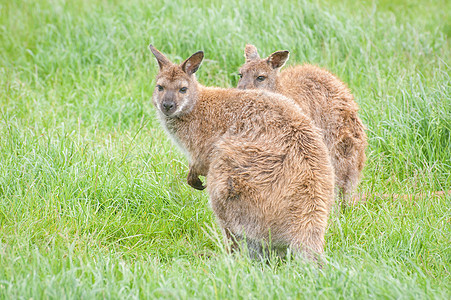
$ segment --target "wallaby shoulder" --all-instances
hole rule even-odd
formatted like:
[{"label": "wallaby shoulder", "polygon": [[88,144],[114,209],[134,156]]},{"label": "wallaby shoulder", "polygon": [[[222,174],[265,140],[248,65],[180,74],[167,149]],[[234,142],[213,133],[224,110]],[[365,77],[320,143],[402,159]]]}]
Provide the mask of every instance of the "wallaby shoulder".
[{"label": "wallaby shoulder", "polygon": [[297,87],[298,89],[304,86],[308,88],[319,89],[323,89],[331,94],[336,93],[344,93],[348,95],[347,98],[353,99],[348,86],[335,75],[326,69],[310,64],[306,64],[302,65],[290,66],[280,72],[279,77],[279,81],[282,88]]}]

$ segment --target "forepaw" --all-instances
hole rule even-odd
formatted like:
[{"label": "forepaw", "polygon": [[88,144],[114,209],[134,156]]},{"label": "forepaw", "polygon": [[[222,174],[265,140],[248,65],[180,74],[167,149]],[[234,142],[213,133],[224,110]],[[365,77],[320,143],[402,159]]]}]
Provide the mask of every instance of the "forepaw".
[{"label": "forepaw", "polygon": [[188,175],[187,181],[190,186],[198,190],[204,190],[206,187],[199,178],[198,176],[195,176],[191,174],[191,171]]}]

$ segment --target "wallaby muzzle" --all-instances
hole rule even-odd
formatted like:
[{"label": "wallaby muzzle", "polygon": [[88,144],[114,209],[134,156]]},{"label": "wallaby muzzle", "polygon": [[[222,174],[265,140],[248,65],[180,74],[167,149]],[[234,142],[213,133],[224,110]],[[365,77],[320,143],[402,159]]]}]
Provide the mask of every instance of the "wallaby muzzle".
[{"label": "wallaby muzzle", "polygon": [[244,82],[244,83],[239,82],[237,86],[237,88],[242,90],[247,89],[253,89],[255,88],[252,83],[248,83]]},{"label": "wallaby muzzle", "polygon": [[241,90],[245,90],[247,88],[249,87],[246,87],[246,84],[239,82],[238,81],[237,89]]},{"label": "wallaby muzzle", "polygon": [[161,111],[167,116],[169,116],[176,111],[177,107],[176,103],[172,100],[168,100],[166,99],[164,100],[163,100],[160,106]]}]

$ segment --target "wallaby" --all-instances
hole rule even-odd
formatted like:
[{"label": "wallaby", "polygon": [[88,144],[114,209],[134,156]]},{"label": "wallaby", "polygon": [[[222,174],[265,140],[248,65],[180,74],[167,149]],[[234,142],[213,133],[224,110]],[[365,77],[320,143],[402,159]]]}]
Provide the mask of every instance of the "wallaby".
[{"label": "wallaby", "polygon": [[194,75],[203,60],[203,52],[199,51],[179,65],[173,63],[151,45],[150,49],[157,59],[159,67],[152,99],[163,127],[179,147],[187,154],[190,164],[188,183],[199,190],[204,188],[198,176],[205,176],[211,205],[228,244],[233,250],[238,248],[242,241],[246,241],[251,257],[263,257],[268,245],[281,257],[289,247],[294,252],[308,259],[315,259],[323,250],[325,232],[329,213],[334,200],[334,175],[327,149],[318,130],[307,116],[292,101],[284,96],[264,91],[250,91],[205,87],[198,83]]},{"label": "wallaby", "polygon": [[279,72],[289,57],[289,51],[276,51],[267,58],[261,59],[255,46],[247,44],[245,48],[245,64],[239,69],[240,77],[237,87],[241,89],[262,89],[279,93],[294,100],[322,131],[322,136],[329,151],[335,174],[336,191],[341,201],[342,207],[352,200],[352,194],[359,182],[366,158],[365,151],[367,144],[367,138],[364,125],[358,115],[358,108],[348,87],[334,75],[328,71],[312,65],[294,66]]}]

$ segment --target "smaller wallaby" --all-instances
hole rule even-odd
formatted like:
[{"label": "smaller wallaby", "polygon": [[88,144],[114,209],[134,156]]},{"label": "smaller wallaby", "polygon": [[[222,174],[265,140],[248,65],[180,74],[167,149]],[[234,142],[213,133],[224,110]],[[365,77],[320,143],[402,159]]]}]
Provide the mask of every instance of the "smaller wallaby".
[{"label": "smaller wallaby", "polygon": [[199,51],[179,65],[173,63],[154,47],[149,46],[160,66],[152,99],[163,127],[179,147],[187,154],[190,164],[188,183],[199,190],[204,188],[198,176],[205,176],[211,205],[227,241],[234,250],[245,240],[252,257],[265,256],[268,244],[281,257],[288,248],[309,259],[315,259],[323,250],[324,238],[329,212],[334,200],[334,176],[327,149],[318,130],[307,116],[292,101],[284,96],[264,91],[247,91],[205,87],[199,84],[194,75],[203,60],[203,52]]},{"label": "smaller wallaby", "polygon": [[332,163],[335,173],[335,183],[342,206],[352,200],[352,194],[359,182],[366,158],[365,151],[367,144],[367,138],[364,126],[358,115],[358,108],[348,87],[334,75],[328,71],[312,65],[294,66],[279,72],[289,57],[289,51],[276,51],[267,58],[261,59],[255,46],[247,44],[245,48],[245,63],[240,69],[240,77],[237,87],[241,89],[261,89],[279,93],[294,100],[322,131],[324,141],[329,150]]}]

